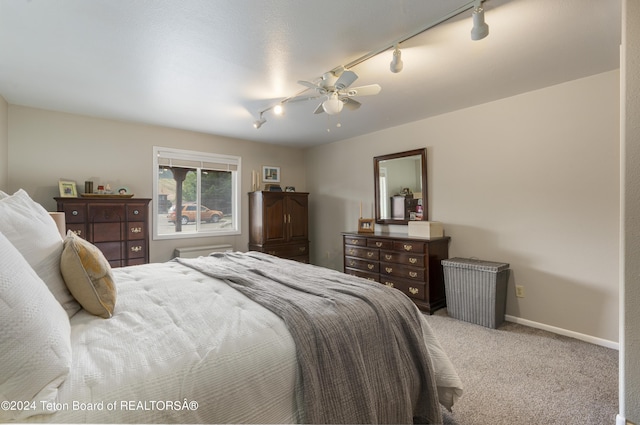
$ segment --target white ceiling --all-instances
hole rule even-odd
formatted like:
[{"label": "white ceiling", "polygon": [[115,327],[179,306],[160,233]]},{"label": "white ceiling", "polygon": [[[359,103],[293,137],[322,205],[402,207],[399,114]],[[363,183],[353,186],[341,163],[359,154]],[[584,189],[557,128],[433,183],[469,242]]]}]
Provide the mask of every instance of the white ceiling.
[{"label": "white ceiling", "polygon": [[461,7],[474,4],[469,0],[324,0],[320,2],[281,0],[0,0],[0,94],[11,104],[160,125],[263,142],[304,147],[339,140],[618,68],[621,25],[621,0],[486,0],[484,7],[491,34],[482,41],[470,41],[471,9],[401,44],[404,70],[396,75],[390,72],[391,49],[352,68],[360,77],[352,86],[378,83],[383,87],[380,95],[357,98],[363,106],[355,111],[344,110],[338,115],[312,114],[320,101],[288,103],[285,115],[279,118],[266,111],[267,122],[258,130],[252,127],[260,111],[304,89],[297,80],[313,80],[332,69],[390,45]]}]

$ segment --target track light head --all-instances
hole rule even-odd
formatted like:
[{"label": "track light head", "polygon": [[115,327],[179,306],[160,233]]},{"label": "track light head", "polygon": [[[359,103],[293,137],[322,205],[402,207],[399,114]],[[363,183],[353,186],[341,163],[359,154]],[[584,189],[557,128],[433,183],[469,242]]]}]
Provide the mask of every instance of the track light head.
[{"label": "track light head", "polygon": [[273,113],[277,115],[283,115],[284,113],[284,108],[282,103],[275,105],[273,109]]},{"label": "track light head", "polygon": [[403,67],[403,62],[401,58],[401,52],[398,47],[398,45],[396,45],[394,50],[393,53],[393,58],[390,64],[390,68],[391,72],[396,73],[402,71]]},{"label": "track light head", "polygon": [[484,14],[484,10],[480,1],[474,8],[472,15],[473,21],[473,27],[471,30],[471,39],[475,41],[480,40],[488,36],[489,32],[489,26],[485,22]]},{"label": "track light head", "polygon": [[259,129],[266,121],[266,120],[263,116],[263,112],[260,112],[260,115],[258,120],[254,121],[253,126],[255,127],[253,128]]}]

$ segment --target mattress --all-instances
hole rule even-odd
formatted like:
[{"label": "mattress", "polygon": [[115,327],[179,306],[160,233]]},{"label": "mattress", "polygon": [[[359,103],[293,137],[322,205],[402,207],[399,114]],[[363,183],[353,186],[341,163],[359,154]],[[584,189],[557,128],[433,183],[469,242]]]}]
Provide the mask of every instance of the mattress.
[{"label": "mattress", "polygon": [[[298,423],[302,417],[297,400],[301,393],[296,383],[298,368],[295,344],[283,321],[276,315],[222,281],[175,262],[168,262],[112,269],[119,293],[113,317],[106,320],[81,311],[71,318],[72,367],[69,376],[59,389],[58,402],[46,407],[51,414],[29,417],[32,422],[86,423]],[[422,328],[435,371],[440,402],[449,409],[462,392],[460,380],[425,319]]]}]

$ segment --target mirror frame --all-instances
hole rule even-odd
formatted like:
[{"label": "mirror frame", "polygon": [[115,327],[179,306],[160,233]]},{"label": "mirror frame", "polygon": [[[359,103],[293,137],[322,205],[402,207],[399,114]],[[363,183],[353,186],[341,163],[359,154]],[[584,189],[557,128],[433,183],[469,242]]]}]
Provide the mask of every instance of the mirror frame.
[{"label": "mirror frame", "polygon": [[388,219],[381,218],[380,203],[380,184],[379,182],[380,174],[379,170],[380,162],[383,161],[419,155],[421,159],[422,187],[423,213],[421,221],[428,221],[427,172],[427,148],[421,148],[408,151],[374,157],[374,177],[375,199],[375,215],[376,223],[381,224],[390,224],[407,225],[410,220]]}]

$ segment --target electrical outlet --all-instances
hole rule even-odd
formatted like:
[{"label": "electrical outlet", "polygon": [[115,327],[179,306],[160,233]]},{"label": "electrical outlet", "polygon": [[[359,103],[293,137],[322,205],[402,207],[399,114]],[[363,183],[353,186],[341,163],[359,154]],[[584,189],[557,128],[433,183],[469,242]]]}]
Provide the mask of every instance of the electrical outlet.
[{"label": "electrical outlet", "polygon": [[525,293],[524,286],[522,285],[515,285],[516,297],[520,298],[524,298],[525,297]]}]

